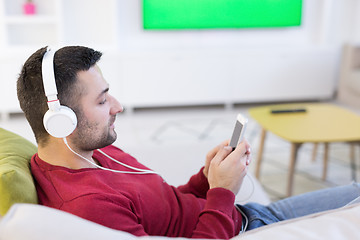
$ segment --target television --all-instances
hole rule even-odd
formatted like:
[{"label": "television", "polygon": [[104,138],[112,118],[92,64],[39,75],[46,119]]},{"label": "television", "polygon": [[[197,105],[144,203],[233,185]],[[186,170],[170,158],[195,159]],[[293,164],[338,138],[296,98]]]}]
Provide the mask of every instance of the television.
[{"label": "television", "polygon": [[233,28],[237,29],[246,28],[274,28],[295,27],[301,25],[302,9],[302,0],[142,0],[143,28],[147,30],[170,30],[193,29],[229,29]]}]

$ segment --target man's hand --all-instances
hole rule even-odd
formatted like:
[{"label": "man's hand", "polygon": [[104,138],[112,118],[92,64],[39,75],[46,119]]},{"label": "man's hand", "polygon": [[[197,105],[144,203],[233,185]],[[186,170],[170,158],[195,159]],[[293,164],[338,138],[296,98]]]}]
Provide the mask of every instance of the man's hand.
[{"label": "man's hand", "polygon": [[[227,189],[231,191],[236,195],[240,188],[244,177],[247,173],[247,168],[250,163],[251,159],[250,146],[247,141],[242,141],[233,152],[232,150],[233,149],[224,142],[218,146],[208,153],[204,170],[204,175],[207,164],[208,165],[207,176],[210,187],[210,189],[219,187]],[[214,157],[211,159],[212,155]]]},{"label": "man's hand", "polygon": [[226,146],[228,146],[230,141],[228,140],[226,140],[214,148],[210,151],[208,153],[206,156],[205,166],[203,170],[203,173],[207,179],[208,176],[208,173],[211,160],[214,158],[218,151]]}]

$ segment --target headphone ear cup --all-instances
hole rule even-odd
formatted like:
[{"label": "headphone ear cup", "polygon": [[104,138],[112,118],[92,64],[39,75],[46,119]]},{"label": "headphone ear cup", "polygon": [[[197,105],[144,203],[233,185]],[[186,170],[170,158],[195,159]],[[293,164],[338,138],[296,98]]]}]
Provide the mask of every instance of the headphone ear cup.
[{"label": "headphone ear cup", "polygon": [[57,138],[64,138],[70,135],[75,129],[77,125],[77,118],[73,110],[68,107],[64,106],[60,106],[59,110],[57,111],[48,110],[45,114],[43,119],[43,123],[46,130],[49,134]]}]

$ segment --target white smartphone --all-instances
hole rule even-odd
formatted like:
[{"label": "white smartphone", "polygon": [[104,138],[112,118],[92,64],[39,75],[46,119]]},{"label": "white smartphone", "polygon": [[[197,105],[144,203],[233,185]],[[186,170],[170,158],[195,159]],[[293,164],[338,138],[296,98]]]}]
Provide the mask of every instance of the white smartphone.
[{"label": "white smartphone", "polygon": [[238,113],[232,136],[229,145],[234,149],[235,149],[239,142],[242,141],[246,127],[248,120],[243,115],[239,114]]}]

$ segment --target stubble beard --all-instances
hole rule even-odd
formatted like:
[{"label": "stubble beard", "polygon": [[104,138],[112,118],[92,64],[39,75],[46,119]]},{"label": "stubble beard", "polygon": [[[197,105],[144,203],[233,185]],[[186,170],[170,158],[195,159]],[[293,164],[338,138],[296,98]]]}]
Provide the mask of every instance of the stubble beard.
[{"label": "stubble beard", "polygon": [[[115,142],[117,138],[117,134],[111,126],[115,120],[115,116],[110,119],[108,126],[107,124],[101,131],[98,123],[91,123],[85,119],[81,121],[81,122],[77,127],[76,136],[74,136],[74,144],[80,149],[84,151],[91,151],[105,147]],[[99,135],[100,130],[101,132]]]}]

